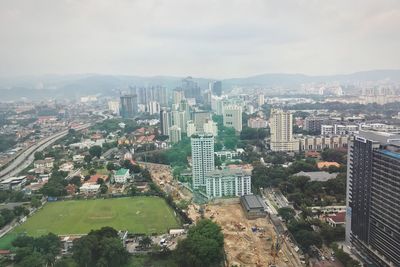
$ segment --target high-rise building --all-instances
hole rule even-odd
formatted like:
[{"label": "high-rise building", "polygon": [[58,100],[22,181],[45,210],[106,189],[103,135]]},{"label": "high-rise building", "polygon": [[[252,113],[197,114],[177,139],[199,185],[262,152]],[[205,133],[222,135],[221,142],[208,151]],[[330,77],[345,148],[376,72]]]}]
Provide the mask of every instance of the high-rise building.
[{"label": "high-rise building", "polygon": [[173,104],[179,105],[184,98],[184,92],[180,89],[176,89],[174,90],[173,91]]},{"label": "high-rise building", "polygon": [[400,135],[377,132],[360,131],[360,133],[355,135],[349,143],[348,156],[347,185],[346,239],[368,266],[400,266],[400,153]]},{"label": "high-rise building", "polygon": [[254,118],[249,118],[248,121],[248,127],[251,128],[257,128],[255,129],[266,128],[268,126],[268,122],[265,119],[258,117]]},{"label": "high-rise building", "polygon": [[181,137],[182,131],[181,133],[181,128],[176,125],[174,125],[169,128],[169,139],[171,143],[179,143],[177,142],[181,141]]},{"label": "high-rise building", "polygon": [[270,126],[271,136],[270,147],[272,151],[299,151],[299,142],[293,139],[293,119],[292,114],[288,111],[284,111],[280,109],[271,109],[270,122],[269,121]]},{"label": "high-rise building", "polygon": [[196,102],[201,102],[201,90],[197,83],[197,82],[194,81],[192,77],[188,77],[182,80],[182,90],[183,88],[185,98],[192,98],[196,99]]},{"label": "high-rise building", "polygon": [[222,85],[221,81],[214,81],[209,83],[209,88],[211,91],[213,95],[220,96],[222,95]]},{"label": "high-rise building", "polygon": [[214,96],[212,96],[211,99],[211,108],[215,113],[217,115],[223,115],[223,113],[224,99],[220,97]]},{"label": "high-rise building", "polygon": [[167,110],[163,109],[160,112],[160,126],[161,134],[164,135],[169,135],[169,128],[171,125],[171,121],[170,114]]},{"label": "high-rise building", "polygon": [[158,86],[150,86],[148,87],[143,87],[135,88],[138,96],[138,104],[140,104],[147,105],[149,102],[154,101],[158,102],[161,106],[165,106],[168,104],[168,100],[167,91],[166,87]]},{"label": "high-rise building", "polygon": [[235,131],[240,132],[242,131],[242,110],[241,106],[237,105],[228,105],[223,107],[223,122],[225,127],[230,127],[235,129]]},{"label": "high-rise building", "polygon": [[192,161],[192,181],[194,189],[198,189],[206,186],[205,179],[207,174],[215,169],[214,162],[214,136],[211,134],[205,134],[201,133],[203,134],[198,134],[192,135],[191,139]]},{"label": "high-rise building", "polygon": [[251,172],[240,169],[224,169],[222,170],[215,170],[208,173],[205,178],[206,182],[206,193],[209,198],[232,197],[236,196],[251,195]]},{"label": "high-rise building", "polygon": [[265,98],[263,94],[259,94],[258,97],[258,106],[260,107],[264,105],[265,103]]},{"label": "high-rise building", "polygon": [[193,120],[195,124],[197,132],[204,132],[204,122],[205,124],[207,120],[211,119],[211,115],[210,112],[206,111],[197,111],[192,114],[193,116]]},{"label": "high-rise building", "polygon": [[197,132],[195,125],[193,121],[188,121],[187,124],[187,136],[190,137]]},{"label": "high-rise building", "polygon": [[305,117],[304,125],[304,129],[311,133],[316,134],[321,134],[321,126],[327,122],[329,118],[311,116],[306,118]]},{"label": "high-rise building", "polygon": [[108,110],[112,112],[113,114],[117,114],[118,116],[119,112],[119,109],[120,105],[119,101],[115,100],[111,100],[113,101],[108,101]]},{"label": "high-rise building", "polygon": [[158,102],[154,101],[150,101],[147,105],[147,112],[151,115],[160,113],[160,104]]},{"label": "high-rise building", "polygon": [[205,123],[203,125],[203,131],[206,133],[210,133],[217,137],[218,133],[218,130],[217,123],[210,119],[207,119]]},{"label": "high-rise building", "polygon": [[127,95],[124,95],[120,97],[120,115],[124,118],[133,118],[138,114],[138,110],[137,95],[135,94],[131,94]]}]

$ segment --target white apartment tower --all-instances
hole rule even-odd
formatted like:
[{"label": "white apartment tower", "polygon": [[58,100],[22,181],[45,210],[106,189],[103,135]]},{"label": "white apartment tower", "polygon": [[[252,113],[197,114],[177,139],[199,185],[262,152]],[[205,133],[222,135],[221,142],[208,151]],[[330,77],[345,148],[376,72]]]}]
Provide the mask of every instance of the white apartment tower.
[{"label": "white apartment tower", "polygon": [[214,170],[215,166],[214,165],[214,136],[211,134],[196,134],[191,137],[192,162],[192,178],[193,188],[196,189],[206,186],[205,178],[208,173]]},{"label": "white apartment tower", "polygon": [[219,135],[218,134],[218,130],[217,123],[210,119],[206,120],[206,121],[203,126],[203,129],[205,133],[210,133],[214,135],[215,136]]},{"label": "white apartment tower", "polygon": [[272,151],[299,151],[299,145],[298,141],[294,140],[292,132],[293,130],[293,118],[292,114],[288,111],[284,111],[280,109],[271,109],[270,123],[271,139],[270,145]]},{"label": "white apartment tower", "polygon": [[187,124],[187,136],[190,137],[197,132],[195,125],[193,121],[188,121]]},{"label": "white apartment tower", "polygon": [[170,127],[169,130],[170,136],[169,134],[169,139],[171,143],[179,143],[177,142],[181,141],[181,128],[176,125],[174,125]]},{"label": "white apartment tower", "polygon": [[228,106],[224,106],[223,115],[223,122],[225,127],[230,127],[235,129],[235,131],[240,132],[242,131],[242,107],[238,105],[226,105]]}]

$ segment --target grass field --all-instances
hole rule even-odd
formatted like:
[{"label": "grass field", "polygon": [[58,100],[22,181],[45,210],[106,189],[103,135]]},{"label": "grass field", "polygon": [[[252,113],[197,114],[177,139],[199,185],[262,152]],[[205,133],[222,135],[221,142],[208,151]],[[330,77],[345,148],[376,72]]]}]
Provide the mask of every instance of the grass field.
[{"label": "grass field", "polygon": [[98,229],[104,226],[109,226],[119,230],[127,230],[131,233],[143,233],[147,234],[156,233],[165,233],[171,228],[176,228],[180,227],[179,221],[174,215],[173,211],[162,198],[154,197],[134,197],[132,198],[98,199],[96,200],[79,200],[63,201],[47,203],[42,209],[37,212],[23,224],[15,229],[13,233],[20,233],[25,232],[29,235],[34,236],[39,236],[51,232],[59,235],[68,234],[85,234],[94,229]]}]

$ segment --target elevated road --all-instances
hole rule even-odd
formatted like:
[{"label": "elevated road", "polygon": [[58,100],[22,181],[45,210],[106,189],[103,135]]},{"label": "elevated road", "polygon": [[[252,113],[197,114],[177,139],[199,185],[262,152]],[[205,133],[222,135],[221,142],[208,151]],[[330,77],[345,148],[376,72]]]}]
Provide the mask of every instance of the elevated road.
[{"label": "elevated road", "polygon": [[[47,147],[68,134],[68,130],[64,130],[51,136],[45,138],[41,140],[37,143],[31,146],[23,152],[10,163],[7,167],[0,171],[0,181],[4,180],[8,178],[16,175],[30,165],[34,160],[34,153],[41,151]],[[88,128],[93,124],[87,123],[89,124],[84,124],[74,128],[74,129],[78,131]]]}]

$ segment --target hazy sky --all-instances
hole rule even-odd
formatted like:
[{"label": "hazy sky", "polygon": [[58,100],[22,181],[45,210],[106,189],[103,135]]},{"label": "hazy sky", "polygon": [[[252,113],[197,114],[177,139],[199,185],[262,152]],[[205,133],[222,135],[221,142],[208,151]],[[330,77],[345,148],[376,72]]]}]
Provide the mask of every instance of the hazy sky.
[{"label": "hazy sky", "polygon": [[144,75],[187,75],[225,78],[275,72],[315,74],[326,74],[347,73],[362,70],[389,68],[400,68],[400,0],[392,0],[238,0],[180,0],[141,0],[0,0],[0,75],[94,73]]}]

